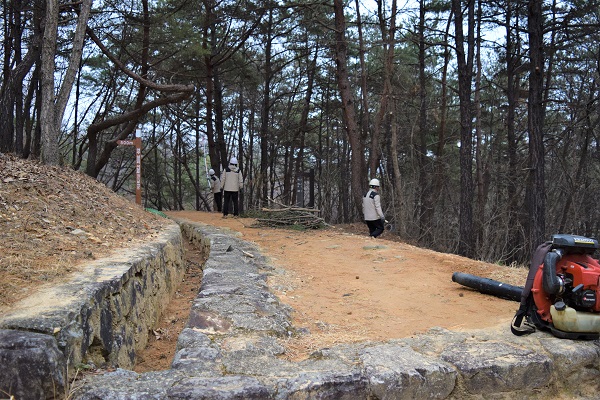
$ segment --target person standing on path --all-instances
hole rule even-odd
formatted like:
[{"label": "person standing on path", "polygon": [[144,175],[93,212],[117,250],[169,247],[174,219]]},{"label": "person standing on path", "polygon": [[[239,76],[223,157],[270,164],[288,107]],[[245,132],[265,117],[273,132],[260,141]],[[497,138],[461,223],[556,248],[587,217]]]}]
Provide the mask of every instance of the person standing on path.
[{"label": "person standing on path", "polygon": [[214,169],[209,169],[209,180],[211,192],[213,193],[214,202],[213,207],[213,211],[221,212],[222,195],[221,188],[221,183],[219,177],[215,175]]},{"label": "person standing on path", "polygon": [[233,156],[230,160],[229,166],[225,169],[222,178],[221,185],[224,195],[223,214],[223,218],[227,218],[231,201],[233,204],[233,213],[234,217],[239,216],[239,192],[242,188],[243,184],[243,178],[238,166],[238,160]]},{"label": "person standing on path", "polygon": [[381,207],[381,200],[378,191],[379,191],[380,183],[378,179],[371,179],[369,183],[370,190],[363,196],[363,213],[365,222],[368,226],[370,237],[376,238],[383,233],[385,217]]}]

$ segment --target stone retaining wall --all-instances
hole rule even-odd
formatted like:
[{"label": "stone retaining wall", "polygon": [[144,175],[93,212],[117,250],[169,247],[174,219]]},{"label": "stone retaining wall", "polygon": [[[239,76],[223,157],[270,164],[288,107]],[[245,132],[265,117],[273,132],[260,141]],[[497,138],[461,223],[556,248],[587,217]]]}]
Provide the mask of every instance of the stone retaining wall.
[{"label": "stone retaining wall", "polygon": [[117,256],[95,261],[86,266],[84,270],[74,275],[70,281],[40,290],[36,295],[17,304],[11,312],[0,316],[0,393],[14,395],[16,399],[34,399],[57,398],[67,385],[75,369],[83,364],[99,367],[107,365],[130,369],[134,364],[136,351],[144,348],[147,343],[149,329],[154,327],[167,303],[164,299],[170,299],[181,282],[185,272],[183,243],[179,225],[172,223],[154,241],[124,251]]}]

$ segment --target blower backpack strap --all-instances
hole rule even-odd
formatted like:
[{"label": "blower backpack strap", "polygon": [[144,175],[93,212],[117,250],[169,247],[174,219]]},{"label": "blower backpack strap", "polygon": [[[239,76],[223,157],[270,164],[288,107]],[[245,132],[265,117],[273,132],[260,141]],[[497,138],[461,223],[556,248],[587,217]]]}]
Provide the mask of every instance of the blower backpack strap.
[{"label": "blower backpack strap", "polygon": [[521,299],[520,306],[513,319],[511,325],[511,330],[514,335],[520,336],[532,333],[535,331],[535,326],[528,321],[527,320],[528,315],[532,310],[532,299],[530,295],[536,273],[539,267],[544,261],[546,255],[552,247],[552,242],[548,241],[538,246],[533,254],[526,282],[521,294]]},{"label": "blower backpack strap", "polygon": [[527,319],[529,306],[525,306],[518,309],[511,323],[511,332],[517,336],[521,336],[533,333],[536,329],[534,324],[530,323]]}]

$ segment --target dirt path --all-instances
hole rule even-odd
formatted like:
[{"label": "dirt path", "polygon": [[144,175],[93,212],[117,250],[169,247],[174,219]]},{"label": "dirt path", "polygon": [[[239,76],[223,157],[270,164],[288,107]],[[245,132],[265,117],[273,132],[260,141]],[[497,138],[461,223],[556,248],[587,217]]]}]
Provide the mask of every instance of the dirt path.
[{"label": "dirt path", "polygon": [[244,240],[254,242],[278,269],[279,273],[269,278],[269,285],[280,299],[294,309],[294,326],[306,329],[311,334],[290,340],[287,345],[291,357],[303,357],[312,350],[338,343],[365,340],[383,340],[405,337],[424,332],[433,327],[441,327],[453,330],[464,330],[488,328],[507,329],[519,304],[474,292],[451,281],[451,276],[454,271],[465,272],[522,286],[527,272],[523,269],[508,268],[423,249],[386,239],[371,239],[365,234],[349,233],[340,227],[321,230],[299,231],[256,227],[253,219],[224,219],[217,213],[183,211],[168,213],[175,217],[227,228],[241,233]]}]

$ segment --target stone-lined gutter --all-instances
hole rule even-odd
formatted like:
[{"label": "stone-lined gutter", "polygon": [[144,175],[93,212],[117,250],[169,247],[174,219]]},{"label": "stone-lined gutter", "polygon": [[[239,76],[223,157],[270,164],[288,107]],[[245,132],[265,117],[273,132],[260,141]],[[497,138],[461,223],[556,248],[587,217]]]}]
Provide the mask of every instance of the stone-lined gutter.
[{"label": "stone-lined gutter", "polygon": [[86,378],[71,398],[78,399],[333,399],[481,399],[546,398],[560,393],[590,399],[597,398],[600,382],[600,348],[598,342],[582,342],[559,339],[540,332],[524,337],[514,337],[508,329],[501,331],[455,332],[435,327],[425,334],[391,341],[341,345],[317,351],[304,361],[296,362],[286,361],[280,357],[285,351],[279,341],[291,335],[304,334],[295,330],[291,322],[291,309],[280,302],[267,285],[267,277],[279,271],[260,254],[259,249],[229,231],[186,221],[177,221],[187,238],[205,248],[210,246],[210,253],[205,265],[201,289],[193,304],[187,326],[179,337],[176,355],[169,370],[137,374],[121,363],[116,371]]},{"label": "stone-lined gutter", "polygon": [[128,369],[134,365],[136,352],[146,347],[149,330],[155,326],[165,305],[165,299],[171,298],[185,275],[184,251],[180,227],[172,222],[154,241],[123,251],[120,255],[91,262],[68,282],[41,290],[35,295],[15,305],[12,311],[0,316],[0,399],[12,395],[18,400],[29,399],[61,398],[75,370],[83,364],[90,366],[115,365]]}]

